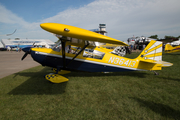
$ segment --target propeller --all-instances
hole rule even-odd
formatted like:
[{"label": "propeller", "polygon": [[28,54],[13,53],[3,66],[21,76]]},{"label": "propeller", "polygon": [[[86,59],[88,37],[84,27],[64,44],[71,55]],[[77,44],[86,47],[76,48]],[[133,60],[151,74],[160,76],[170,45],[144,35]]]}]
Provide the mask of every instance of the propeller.
[{"label": "propeller", "polygon": [[25,57],[26,58],[27,55],[31,53],[31,47],[27,47],[22,49],[25,53],[21,59],[22,61]]},{"label": "propeller", "polygon": [[33,48],[35,44],[35,41],[32,46]]},{"label": "propeller", "polygon": [[27,47],[22,49],[25,53],[21,59],[22,60],[27,57],[27,55],[31,53],[31,48],[34,47],[35,43],[35,41],[31,47]]}]

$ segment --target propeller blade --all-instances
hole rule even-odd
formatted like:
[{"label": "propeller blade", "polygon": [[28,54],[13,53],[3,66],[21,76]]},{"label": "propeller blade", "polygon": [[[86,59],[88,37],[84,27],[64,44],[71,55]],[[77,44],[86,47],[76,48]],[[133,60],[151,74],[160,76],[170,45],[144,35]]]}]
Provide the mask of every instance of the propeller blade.
[{"label": "propeller blade", "polygon": [[28,54],[28,52],[25,52],[25,53],[21,59],[22,61]]},{"label": "propeller blade", "polygon": [[31,53],[31,47],[25,47],[27,48],[23,48],[22,51],[26,52],[25,53],[21,59],[22,60],[29,54]]},{"label": "propeller blade", "polygon": [[33,48],[35,44],[35,41],[32,46]]}]

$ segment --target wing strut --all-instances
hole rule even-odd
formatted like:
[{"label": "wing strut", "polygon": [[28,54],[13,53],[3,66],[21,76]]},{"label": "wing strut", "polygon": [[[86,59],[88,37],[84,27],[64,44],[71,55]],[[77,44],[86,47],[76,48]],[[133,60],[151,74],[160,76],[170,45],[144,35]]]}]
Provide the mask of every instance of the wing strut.
[{"label": "wing strut", "polygon": [[67,66],[80,54],[88,45],[89,47],[89,43],[88,40],[86,45],[84,45],[84,46],[73,58],[68,64]]},{"label": "wing strut", "polygon": [[81,54],[82,50],[83,52],[84,50],[88,45],[89,47],[89,42],[87,41],[86,40],[87,44],[85,44],[83,48],[74,56],[70,62],[66,65],[66,58],[65,51],[66,39],[60,38],[62,47],[62,51],[63,65],[63,69],[65,70],[70,63],[80,54]]},{"label": "wing strut", "polygon": [[60,37],[62,47],[62,51],[63,63],[63,69],[66,69],[66,65],[65,52],[65,48],[66,40],[65,40],[61,38]]}]

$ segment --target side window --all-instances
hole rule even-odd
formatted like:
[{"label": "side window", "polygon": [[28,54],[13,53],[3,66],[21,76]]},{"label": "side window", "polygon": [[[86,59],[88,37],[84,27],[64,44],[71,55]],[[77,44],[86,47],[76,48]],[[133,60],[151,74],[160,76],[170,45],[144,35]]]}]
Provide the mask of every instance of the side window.
[{"label": "side window", "polygon": [[73,46],[69,47],[70,49],[69,48],[69,53],[74,54],[78,54],[78,53],[81,49],[81,47],[78,47]]},{"label": "side window", "polygon": [[[57,45],[52,48],[54,51],[60,52],[62,48],[61,45]],[[65,48],[65,52],[68,53],[70,53],[71,49],[71,46],[69,45],[68,44]]]},{"label": "side window", "polygon": [[91,49],[85,49],[83,55],[83,57],[87,57],[97,59],[103,59],[103,58],[105,54],[105,53],[95,50]]},{"label": "side window", "polygon": [[65,48],[65,52],[67,53],[71,53],[71,45],[67,45]]},{"label": "side window", "polygon": [[60,52],[62,48],[60,45],[56,45],[58,46],[54,46],[52,49],[57,52]]}]

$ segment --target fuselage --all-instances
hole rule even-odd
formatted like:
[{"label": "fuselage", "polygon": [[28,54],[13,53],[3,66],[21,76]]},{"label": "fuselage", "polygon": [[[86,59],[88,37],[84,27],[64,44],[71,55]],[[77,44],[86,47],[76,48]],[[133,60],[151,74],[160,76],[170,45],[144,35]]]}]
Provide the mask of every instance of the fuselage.
[{"label": "fuselage", "polygon": [[[106,52],[106,49],[96,47],[94,50],[101,52],[101,56],[95,55],[92,57],[88,57],[83,55],[83,52],[77,56],[74,60],[72,60],[75,55],[75,54],[70,53],[66,53],[65,61],[66,67],[65,69],[69,70],[75,70],[93,72],[113,72],[126,71],[130,71],[139,70],[138,68],[137,70],[138,62],[140,62],[136,59],[131,59],[123,57]],[[39,63],[44,66],[47,66],[55,68],[59,67],[60,69],[64,69],[63,67],[63,63],[62,52],[58,52],[51,49],[43,48],[31,48],[31,55],[33,59]]]}]

